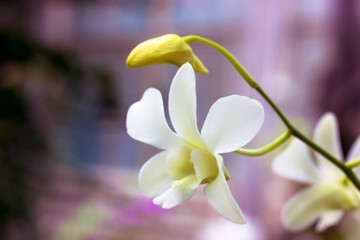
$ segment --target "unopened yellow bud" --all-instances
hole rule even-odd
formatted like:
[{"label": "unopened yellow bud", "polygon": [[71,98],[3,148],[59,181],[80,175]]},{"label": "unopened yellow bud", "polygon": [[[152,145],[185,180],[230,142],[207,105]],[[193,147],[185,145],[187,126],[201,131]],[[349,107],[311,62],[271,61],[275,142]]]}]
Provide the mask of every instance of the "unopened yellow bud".
[{"label": "unopened yellow bud", "polygon": [[189,62],[192,66],[196,72],[207,74],[208,71],[200,60],[196,56],[193,52],[191,47],[179,36],[175,34],[168,34],[159,37],[147,40],[141,43],[134,48],[129,55],[127,59],[126,63],[128,67],[138,67],[150,65],[152,64],[167,63],[173,64],[181,67],[184,63]]}]

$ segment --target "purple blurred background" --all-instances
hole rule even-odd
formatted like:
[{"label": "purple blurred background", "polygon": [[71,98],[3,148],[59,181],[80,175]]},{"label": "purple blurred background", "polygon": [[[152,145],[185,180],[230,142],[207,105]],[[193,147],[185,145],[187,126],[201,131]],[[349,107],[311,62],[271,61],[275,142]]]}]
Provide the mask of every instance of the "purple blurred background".
[{"label": "purple blurred background", "polygon": [[[339,119],[343,147],[345,154],[360,131],[360,1],[322,0],[275,1],[257,0],[173,0],[117,0],[48,0],[2,0],[0,4],[0,232],[0,239],[45,239],[68,240],[99,239],[103,240],[122,239],[191,239],[198,240],[229,239],[262,240],[295,239],[358,239],[357,221],[348,215],[340,225],[320,234],[314,234],[313,228],[297,234],[286,232],[280,222],[280,211],[284,203],[300,186],[275,176],[271,171],[271,160],[281,149],[262,157],[250,158],[226,153],[225,163],[232,177],[228,184],[248,219],[248,225],[236,225],[222,219],[209,206],[201,189],[187,203],[170,210],[162,210],[142,195],[137,186],[137,174],[140,166],[159,150],[135,141],[126,135],[125,120],[128,107],[139,99],[148,87],[158,88],[163,94],[166,105],[169,86],[178,67],[165,64],[133,69],[126,68],[125,61],[131,49],[144,40],[168,33],[175,33],[182,36],[195,34],[214,40],[230,50],[298,127],[310,135],[314,124],[323,113],[333,110]],[[260,147],[279,135],[285,128],[268,105],[241,78],[228,62],[216,51],[206,46],[195,43],[191,47],[211,72],[207,75],[197,74],[198,120],[201,127],[210,106],[220,97],[237,94],[249,96],[263,102],[266,112],[266,119],[262,130],[248,147]]]}]

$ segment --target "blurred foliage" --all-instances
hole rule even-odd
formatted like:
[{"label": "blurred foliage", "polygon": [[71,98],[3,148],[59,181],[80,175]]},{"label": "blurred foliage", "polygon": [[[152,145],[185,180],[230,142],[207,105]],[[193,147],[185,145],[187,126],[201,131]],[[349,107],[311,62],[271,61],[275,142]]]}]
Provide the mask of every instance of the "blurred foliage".
[{"label": "blurred foliage", "polygon": [[6,62],[10,60],[15,60],[21,62],[25,62],[30,60],[34,55],[37,49],[37,47],[36,46],[32,46],[33,43],[25,37],[15,33],[0,32],[0,49],[1,53],[0,58],[0,64],[4,64]]}]

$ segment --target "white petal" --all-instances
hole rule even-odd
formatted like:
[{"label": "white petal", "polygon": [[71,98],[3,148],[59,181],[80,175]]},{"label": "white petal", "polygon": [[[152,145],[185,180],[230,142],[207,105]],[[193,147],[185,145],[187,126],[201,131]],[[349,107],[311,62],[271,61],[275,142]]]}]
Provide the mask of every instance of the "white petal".
[{"label": "white petal", "polygon": [[177,181],[174,181],[171,188],[162,194],[155,198],[154,197],[153,203],[163,208],[168,209],[176,206],[186,201],[191,198],[191,197],[195,192],[198,186],[197,180],[195,176],[196,175],[191,175],[189,176]]},{"label": "white petal", "polygon": [[180,144],[179,139],[177,135],[171,131],[166,121],[164,113],[163,102],[161,94],[158,90],[153,88],[148,88],[145,92],[141,100],[131,105],[128,111],[126,122],[127,131],[129,135],[133,138],[137,140],[154,146],[163,149],[167,149]]},{"label": "white petal", "polygon": [[215,180],[208,184],[204,189],[205,194],[210,205],[222,216],[226,219],[233,222],[242,224],[246,223],[245,217],[242,212],[232,195],[230,190],[227,184],[223,171],[221,170],[222,166],[223,159],[219,154],[216,158],[217,158],[217,162],[219,170],[219,173]]},{"label": "white petal", "polygon": [[355,141],[353,145],[351,147],[349,151],[349,153],[346,159],[347,162],[353,160],[358,159],[356,158],[360,158],[360,135]]},{"label": "white petal", "polygon": [[324,213],[329,211],[336,210],[348,207],[349,203],[349,197],[348,193],[344,188],[344,187],[337,184],[318,184],[307,188],[293,196],[286,204],[283,209],[282,216],[282,221],[286,228],[292,231],[299,231],[304,229],[308,227],[319,217]]},{"label": "white petal", "polygon": [[[328,152],[336,157],[341,161],[343,160],[343,156],[342,149],[340,144],[340,140],[337,120],[335,115],[331,113],[325,113],[321,118],[317,124],[315,128],[314,135],[314,141]],[[325,176],[332,178],[339,178],[344,176],[341,170],[321,155],[319,153],[315,152],[318,161],[319,169]]]},{"label": "white petal", "polygon": [[170,188],[173,181],[166,172],[165,167],[167,152],[164,151],[156,155],[151,158],[144,164],[140,170],[138,178],[138,182],[140,189],[146,196],[150,197],[154,197],[159,195],[166,191]]},{"label": "white petal", "polygon": [[175,76],[173,80],[170,88],[169,97],[169,112],[170,116],[173,126],[177,133],[181,135],[185,138],[192,141],[196,144],[201,144],[201,140],[197,125],[196,108],[196,102],[195,75],[194,71],[192,67],[189,63],[185,63],[178,71]]},{"label": "white petal", "polygon": [[[346,159],[347,162],[360,158],[360,135],[355,141],[351,147],[349,151],[349,153]],[[360,179],[360,166],[356,166],[358,167],[353,168],[354,173],[356,174],[359,179]]]},{"label": "white petal", "polygon": [[304,183],[311,183],[315,182],[318,178],[318,173],[315,165],[311,157],[309,150],[306,145],[297,139],[293,139],[285,151],[278,155],[274,160],[272,166],[274,172],[280,176],[296,181]]},{"label": "white petal", "polygon": [[316,230],[317,232],[321,232],[332,226],[333,226],[339,223],[343,216],[344,215],[344,211],[340,210],[332,210],[334,211],[329,211],[322,214],[321,215],[319,220],[317,224],[316,225]]},{"label": "white petal", "polygon": [[264,111],[261,103],[257,101],[243,96],[234,95],[222,98],[216,101],[211,107],[204,123],[201,133],[204,142],[208,149],[214,153],[223,153],[235,151],[246,144],[251,140],[252,140],[262,126],[264,119]]}]

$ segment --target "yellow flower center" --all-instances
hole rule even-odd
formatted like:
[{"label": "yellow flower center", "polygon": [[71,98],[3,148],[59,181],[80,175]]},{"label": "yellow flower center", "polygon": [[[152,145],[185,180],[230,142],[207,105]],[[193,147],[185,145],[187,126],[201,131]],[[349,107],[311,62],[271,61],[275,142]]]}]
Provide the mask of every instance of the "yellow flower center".
[{"label": "yellow flower center", "polygon": [[195,174],[195,172],[192,161],[191,160],[191,151],[189,148],[183,147],[171,151],[167,154],[166,163],[165,170],[166,168],[167,173],[171,178],[175,180],[179,180],[189,175]]},{"label": "yellow flower center", "polygon": [[208,183],[212,181],[217,177],[219,169],[217,164],[216,159],[211,153],[206,150],[202,149],[195,149],[193,150],[187,147],[182,147],[169,151],[166,160],[166,166],[165,166],[167,174],[174,180],[179,180],[189,176],[195,176],[199,184],[204,183]]}]

